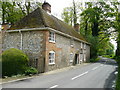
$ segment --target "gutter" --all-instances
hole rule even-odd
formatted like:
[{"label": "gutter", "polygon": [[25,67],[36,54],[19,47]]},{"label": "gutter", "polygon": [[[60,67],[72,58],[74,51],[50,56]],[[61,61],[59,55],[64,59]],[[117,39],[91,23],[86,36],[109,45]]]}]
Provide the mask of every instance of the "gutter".
[{"label": "gutter", "polygon": [[68,34],[66,34],[57,30],[47,27],[42,27],[44,28],[35,28],[23,29],[11,30],[5,31],[10,33],[13,32],[17,32],[21,31],[19,32],[24,31],[22,32],[31,31],[37,31],[42,30],[40,31],[45,30],[46,31],[47,30],[54,31],[54,32],[62,35],[65,36],[72,38],[78,41],[83,42],[87,44],[91,45],[91,44],[85,41],[72,36]]}]

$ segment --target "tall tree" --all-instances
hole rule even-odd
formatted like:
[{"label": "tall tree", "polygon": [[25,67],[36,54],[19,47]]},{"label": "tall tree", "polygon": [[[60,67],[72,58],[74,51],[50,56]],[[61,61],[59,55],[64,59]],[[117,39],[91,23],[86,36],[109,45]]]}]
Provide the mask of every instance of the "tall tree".
[{"label": "tall tree", "polygon": [[19,20],[26,15],[27,15],[32,11],[38,7],[42,6],[41,5],[41,3],[39,2],[24,2],[26,3],[22,2],[16,2],[18,1],[10,2],[2,2],[1,0],[2,6],[0,10],[2,11],[2,18],[3,24],[6,23],[11,23],[12,24]]},{"label": "tall tree", "polygon": [[77,18],[76,11],[76,5],[74,0],[73,1],[73,10],[74,14],[73,15],[74,27],[77,22]]}]

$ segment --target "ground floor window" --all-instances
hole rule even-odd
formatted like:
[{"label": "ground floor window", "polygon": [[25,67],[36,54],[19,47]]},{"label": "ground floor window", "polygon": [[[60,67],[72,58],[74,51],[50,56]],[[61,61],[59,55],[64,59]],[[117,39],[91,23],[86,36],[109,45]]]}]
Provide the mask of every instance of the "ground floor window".
[{"label": "ground floor window", "polygon": [[55,52],[54,51],[50,51],[49,54],[49,64],[55,64]]},{"label": "ground floor window", "polygon": [[73,62],[73,53],[70,53],[70,62]]}]

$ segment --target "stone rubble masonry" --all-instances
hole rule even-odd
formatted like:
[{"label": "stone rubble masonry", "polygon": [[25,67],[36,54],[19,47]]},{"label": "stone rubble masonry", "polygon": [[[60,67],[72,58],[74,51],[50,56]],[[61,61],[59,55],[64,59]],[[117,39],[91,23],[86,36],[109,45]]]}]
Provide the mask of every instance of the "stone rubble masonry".
[{"label": "stone rubble masonry", "polygon": [[[22,49],[28,56],[30,60],[30,65],[37,68],[39,72],[45,72],[53,70],[60,68],[67,67],[73,65],[73,62],[71,62],[70,61],[70,53],[74,53],[72,54],[74,55],[79,52],[80,52],[81,46],[81,42],[77,40],[75,40],[69,37],[65,37],[65,36],[58,34],[60,33],[55,33],[55,37],[56,41],[55,43],[49,42],[49,30],[47,29],[45,30],[32,30],[17,32],[7,32],[3,35],[2,40],[2,49],[3,51],[10,48],[15,48]],[[55,51],[55,64],[51,65],[49,65],[49,52],[51,51]],[[90,54],[90,47],[87,43],[86,46],[86,61],[83,62],[89,62]],[[73,47],[71,47],[71,42],[73,42]],[[74,56],[72,57],[73,61],[74,61]]]}]

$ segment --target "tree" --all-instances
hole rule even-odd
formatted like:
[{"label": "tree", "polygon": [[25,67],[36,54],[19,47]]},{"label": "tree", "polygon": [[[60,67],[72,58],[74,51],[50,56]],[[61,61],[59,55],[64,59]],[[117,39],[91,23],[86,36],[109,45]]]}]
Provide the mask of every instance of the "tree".
[{"label": "tree", "polygon": [[79,14],[80,16],[81,11],[83,10],[82,3],[80,2],[76,2],[73,0],[72,6],[64,8],[62,15],[62,19],[68,24],[72,26],[77,23],[80,19]]},{"label": "tree", "polygon": [[2,2],[1,0],[2,6],[0,10],[2,11],[2,19],[3,23],[2,21],[3,25],[5,23],[9,23],[13,24],[17,21],[24,17],[26,15],[27,15],[32,11],[38,7],[42,5],[41,4],[40,2],[33,2],[35,3],[31,2],[24,2],[26,3],[22,2],[16,2],[18,1],[10,2]]},{"label": "tree", "polygon": [[72,7],[67,7],[65,8],[64,9],[62,15],[63,20],[68,24],[72,26],[73,22],[73,11]]}]

